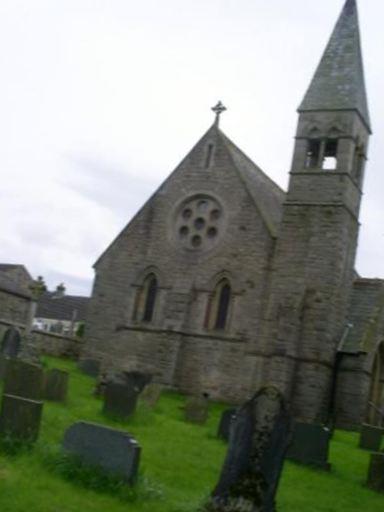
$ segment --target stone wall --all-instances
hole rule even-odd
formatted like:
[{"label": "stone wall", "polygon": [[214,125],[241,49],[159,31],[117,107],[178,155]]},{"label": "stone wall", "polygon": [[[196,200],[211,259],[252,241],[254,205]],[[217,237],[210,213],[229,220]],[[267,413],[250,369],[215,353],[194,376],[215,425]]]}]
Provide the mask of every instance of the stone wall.
[{"label": "stone wall", "polygon": [[41,354],[49,355],[57,357],[65,357],[73,359],[78,359],[83,347],[83,343],[82,339],[70,337],[58,334],[37,330],[33,330],[33,340],[35,345]]}]

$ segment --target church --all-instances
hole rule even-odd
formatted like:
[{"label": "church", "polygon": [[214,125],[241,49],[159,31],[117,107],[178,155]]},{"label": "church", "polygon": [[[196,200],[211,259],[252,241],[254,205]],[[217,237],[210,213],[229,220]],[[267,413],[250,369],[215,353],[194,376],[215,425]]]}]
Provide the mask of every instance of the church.
[{"label": "church", "polygon": [[237,404],[249,397],[262,385],[273,384],[283,392],[295,417],[301,421],[324,424],[331,421],[344,428],[355,428],[364,421],[374,424],[381,423],[384,400],[384,280],[361,278],[354,269],[359,227],[359,213],[371,126],[366,95],[356,0],[347,0],[312,80],[298,109],[298,121],[288,191],[282,190],[224,134],[219,125],[223,104],[215,106],[216,120],[190,152],[99,258],[95,265],[95,280],[88,312],[84,358],[98,359],[104,368],[151,371],[159,383],[188,394],[207,392],[212,399]]}]

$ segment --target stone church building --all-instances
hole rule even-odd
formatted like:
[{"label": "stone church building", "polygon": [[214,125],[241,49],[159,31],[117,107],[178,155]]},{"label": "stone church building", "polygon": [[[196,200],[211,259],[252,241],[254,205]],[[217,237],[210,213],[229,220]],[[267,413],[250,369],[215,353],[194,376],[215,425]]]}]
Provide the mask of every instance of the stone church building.
[{"label": "stone church building", "polygon": [[298,123],[288,191],[283,191],[219,129],[220,104],[214,123],[174,171],[98,259],[92,297],[89,307],[84,356],[100,359],[105,367],[151,370],[159,381],[185,393],[209,392],[212,398],[237,403],[250,396],[264,383],[273,383],[284,391],[297,419],[323,423],[335,418],[339,426],[353,427],[364,421],[378,424],[384,401],[384,280],[360,278],[354,268],[359,228],[359,212],[371,125],[367,106],[356,1],[347,0],[310,85],[298,110]]}]

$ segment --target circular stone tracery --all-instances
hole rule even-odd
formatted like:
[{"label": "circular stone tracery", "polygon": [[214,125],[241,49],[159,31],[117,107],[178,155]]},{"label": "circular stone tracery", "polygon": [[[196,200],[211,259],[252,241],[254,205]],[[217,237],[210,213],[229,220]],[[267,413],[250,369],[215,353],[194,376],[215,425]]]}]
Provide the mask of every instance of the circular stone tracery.
[{"label": "circular stone tracery", "polygon": [[222,208],[218,201],[212,197],[199,195],[186,199],[177,210],[174,228],[175,237],[178,244],[187,249],[194,250],[198,250],[209,249],[215,245],[223,228],[223,213]]}]

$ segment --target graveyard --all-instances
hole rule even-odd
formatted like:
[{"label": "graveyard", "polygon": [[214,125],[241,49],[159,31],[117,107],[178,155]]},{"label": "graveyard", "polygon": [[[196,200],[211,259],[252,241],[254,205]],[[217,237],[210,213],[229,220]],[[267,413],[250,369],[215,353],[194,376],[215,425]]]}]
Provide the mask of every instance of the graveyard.
[{"label": "graveyard", "polygon": [[[31,446],[14,447],[3,441],[0,459],[0,507],[2,511],[19,512],[28,510],[32,512],[119,511],[127,510],[147,512],[198,512],[216,484],[227,449],[227,444],[216,436],[221,415],[228,405],[210,402],[208,418],[205,424],[196,424],[185,421],[184,407],[189,398],[170,391],[163,391],[157,403],[152,407],[139,399],[135,413],[124,421],[106,416],[102,411],[102,400],[94,395],[95,379],[82,373],[72,361],[47,357],[43,359],[45,371],[55,368],[69,372],[68,393],[64,403],[45,399],[38,441]],[[362,510],[380,512],[383,506],[383,496],[367,488],[366,483],[370,452],[358,448],[359,438],[357,433],[335,431],[330,447],[331,471],[311,468],[286,460],[277,494],[277,510],[283,512],[292,510],[327,512],[347,510],[354,512]],[[137,480],[134,485],[103,478],[96,470],[77,467],[63,457],[61,446],[65,430],[79,421],[94,423],[129,433],[137,440],[141,448],[141,454]]]}]

